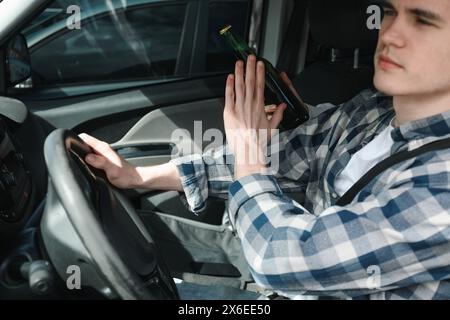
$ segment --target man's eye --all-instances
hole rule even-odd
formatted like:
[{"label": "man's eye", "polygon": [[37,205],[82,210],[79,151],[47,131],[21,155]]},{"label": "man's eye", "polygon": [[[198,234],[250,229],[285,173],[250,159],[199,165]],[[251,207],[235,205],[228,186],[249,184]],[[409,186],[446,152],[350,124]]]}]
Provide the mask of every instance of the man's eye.
[{"label": "man's eye", "polygon": [[433,24],[421,18],[417,18],[416,21],[416,23],[423,25],[432,26]]},{"label": "man's eye", "polygon": [[396,14],[396,12],[394,10],[390,9],[384,9],[384,16],[395,16]]}]

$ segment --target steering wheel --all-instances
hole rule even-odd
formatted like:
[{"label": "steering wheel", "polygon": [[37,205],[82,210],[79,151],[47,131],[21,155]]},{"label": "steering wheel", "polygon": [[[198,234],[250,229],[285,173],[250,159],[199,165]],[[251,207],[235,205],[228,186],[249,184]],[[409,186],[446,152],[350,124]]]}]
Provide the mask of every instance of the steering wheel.
[{"label": "steering wheel", "polygon": [[158,253],[155,243],[127,198],[109,184],[103,173],[91,167],[85,163],[84,158],[92,149],[70,130],[58,129],[50,134],[45,141],[44,150],[45,159],[50,178],[50,182],[67,214],[68,218],[91,258],[91,262],[98,274],[121,299],[178,299],[179,297],[173,280]]}]

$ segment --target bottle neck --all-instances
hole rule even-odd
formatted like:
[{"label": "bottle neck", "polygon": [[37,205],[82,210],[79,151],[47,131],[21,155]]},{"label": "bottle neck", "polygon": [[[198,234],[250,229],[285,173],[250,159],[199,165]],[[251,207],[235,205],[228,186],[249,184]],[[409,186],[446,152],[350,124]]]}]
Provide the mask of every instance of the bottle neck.
[{"label": "bottle neck", "polygon": [[255,54],[251,48],[241,39],[232,33],[230,32],[229,32],[224,35],[234,50],[239,56],[239,58],[246,60],[250,54]]}]

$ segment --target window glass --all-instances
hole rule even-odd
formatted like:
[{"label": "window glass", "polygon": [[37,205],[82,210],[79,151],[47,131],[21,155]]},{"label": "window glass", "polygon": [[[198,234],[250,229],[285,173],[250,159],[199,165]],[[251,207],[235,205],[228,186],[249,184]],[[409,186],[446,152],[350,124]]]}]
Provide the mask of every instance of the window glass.
[{"label": "window glass", "polygon": [[[201,4],[193,0],[174,1],[139,0],[55,0],[22,32],[26,37],[30,51],[33,74],[32,79],[34,87],[53,85],[83,85],[113,83],[120,85],[120,81],[156,81],[198,75],[199,70],[183,70],[186,74],[180,74],[176,67],[179,59],[184,59],[182,65],[189,65],[190,56],[180,56],[180,45],[183,39],[188,4]],[[206,33],[206,52],[202,51],[201,55],[207,61],[202,61],[201,74],[207,73],[228,72],[233,69],[235,59],[231,50],[219,35],[219,30],[229,23],[235,32],[245,37],[248,31],[251,0],[209,0],[208,28]],[[77,12],[72,8],[79,8],[79,28],[70,24],[76,22]],[[195,30],[195,26],[190,26],[189,30]],[[198,41],[205,40],[193,37]]]},{"label": "window glass", "polygon": [[235,33],[246,39],[249,13],[249,8],[251,1],[211,1],[210,5],[209,16],[207,60],[206,63],[208,72],[228,71],[233,69],[235,61],[235,58],[232,51],[223,39],[220,38],[219,32],[224,26],[231,25]]},{"label": "window glass", "polygon": [[[117,1],[97,0],[93,6],[84,1],[80,1],[81,16],[80,29],[67,29],[67,15],[63,1],[58,9],[58,1],[40,17],[36,26],[25,31],[31,47],[31,57],[33,72],[34,84],[89,83],[101,81],[132,80],[163,78],[173,76],[185,17],[186,4],[172,4],[163,2],[155,4],[145,4],[146,1],[135,1],[138,5],[120,6]],[[71,5],[77,2],[70,0]]]}]

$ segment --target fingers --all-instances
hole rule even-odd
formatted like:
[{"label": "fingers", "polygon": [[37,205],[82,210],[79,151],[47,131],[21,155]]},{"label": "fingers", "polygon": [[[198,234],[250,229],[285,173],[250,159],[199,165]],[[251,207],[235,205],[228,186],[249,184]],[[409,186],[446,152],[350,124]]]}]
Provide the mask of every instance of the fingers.
[{"label": "fingers", "polygon": [[246,101],[248,104],[252,104],[254,100],[255,87],[256,77],[256,58],[254,55],[250,55],[247,60],[245,79],[245,84],[246,90],[245,95]]},{"label": "fingers", "polygon": [[276,108],[276,110],[273,114],[271,119],[270,120],[270,127],[271,129],[275,129],[278,128],[278,127],[281,122],[282,121],[284,112],[287,106],[284,102],[283,104],[282,104]]},{"label": "fingers", "polygon": [[109,144],[86,134],[79,134],[80,138],[86,142],[93,149],[93,153],[88,154],[85,158],[86,163],[87,163],[93,167],[104,171],[109,181],[114,185],[120,188],[128,188],[136,184],[132,181],[136,181],[136,169],[111,148]]},{"label": "fingers", "polygon": [[255,55],[250,55],[247,60],[247,62],[244,75],[244,61],[238,61],[235,66],[234,85],[234,91],[232,87],[233,81],[232,75],[229,76],[227,81],[225,111],[226,113],[232,106],[235,113],[244,116],[247,122],[251,123],[250,119],[254,116],[264,112],[264,100],[265,78],[265,67],[263,62],[257,62],[257,59]]},{"label": "fingers", "polygon": [[94,154],[88,154],[85,159],[86,162],[90,165],[98,169],[106,170],[106,160],[103,156],[99,156]]},{"label": "fingers", "polygon": [[82,133],[78,135],[85,143],[92,147],[93,145],[97,144],[101,141],[85,133]]},{"label": "fingers", "polygon": [[[102,153],[100,149],[105,147],[100,147],[101,143],[103,142],[87,134],[83,133],[79,135],[79,136],[83,141],[91,147],[93,151],[101,154]],[[98,169],[104,169],[105,163],[105,158],[102,156],[97,155],[93,153],[91,153],[86,156],[84,160],[90,165]]]},{"label": "fingers", "polygon": [[225,93],[225,111],[234,111],[235,103],[235,93],[234,89],[235,83],[235,79],[234,75],[230,74],[227,79]]},{"label": "fingers", "polygon": [[258,106],[264,106],[264,99],[265,79],[265,67],[263,62],[259,61],[257,64],[257,80],[256,87],[257,85],[256,94],[256,99]]},{"label": "fingers", "polygon": [[268,120],[271,120],[272,118],[273,113],[276,111],[277,107],[277,105],[269,105],[264,107],[265,110],[264,110]]},{"label": "fingers", "polygon": [[[104,158],[100,156],[95,155],[94,153],[91,153],[86,156],[84,160],[89,164],[96,168],[101,169],[103,169],[104,163]],[[85,133],[83,133],[78,136],[83,140],[83,141],[91,147],[94,152],[99,152],[95,150],[98,149],[99,144],[100,145],[101,141]]]},{"label": "fingers", "polygon": [[78,136],[96,152],[100,154],[102,154],[110,152],[111,150],[110,146],[107,143],[97,139],[87,134],[83,133]]},{"label": "fingers", "polygon": [[273,104],[271,105],[269,105],[265,106],[265,110],[266,114],[270,114],[276,111],[277,107],[277,105]]},{"label": "fingers", "polygon": [[116,152],[112,149],[108,143],[104,142],[82,132],[79,136],[83,141],[91,147],[94,153],[91,153],[86,156],[85,161],[89,164],[97,168],[104,169],[108,166],[108,161],[117,165],[120,164],[120,159]]},{"label": "fingers", "polygon": [[239,60],[236,64],[235,71],[235,87],[236,103],[241,106],[244,104],[245,98],[245,93],[244,72],[244,62]]}]

